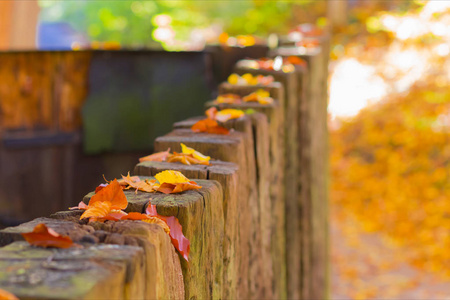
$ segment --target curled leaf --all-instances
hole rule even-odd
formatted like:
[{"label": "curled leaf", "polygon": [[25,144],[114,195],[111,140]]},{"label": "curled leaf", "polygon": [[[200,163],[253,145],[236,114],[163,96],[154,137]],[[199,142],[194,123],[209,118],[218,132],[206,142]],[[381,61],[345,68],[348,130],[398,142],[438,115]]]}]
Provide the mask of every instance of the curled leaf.
[{"label": "curled leaf", "polygon": [[111,203],[111,209],[125,209],[128,203],[125,195],[120,185],[115,178],[108,186],[102,189],[91,198],[88,205],[91,206],[97,202],[103,202],[107,201]]},{"label": "curled leaf", "polygon": [[201,160],[194,158],[192,154],[186,154],[174,152],[174,154],[170,155],[167,160],[167,162],[179,162],[188,165],[199,165],[197,164],[205,165],[209,165],[209,161]]},{"label": "curled leaf", "polygon": [[90,203],[86,211],[81,215],[80,220],[86,218],[88,218],[93,221],[97,220],[97,219],[106,217],[111,211],[112,207],[112,203],[109,201],[98,201],[91,204],[92,203]]},{"label": "curled leaf", "polygon": [[196,159],[204,162],[208,162],[209,165],[210,156],[206,156],[192,148],[186,146],[185,144],[181,143],[180,143],[183,155],[184,154],[190,154]]},{"label": "curled leaf", "polygon": [[162,227],[167,234],[170,234],[170,229],[166,222],[163,220],[157,217],[153,217],[149,216],[145,219],[142,219],[144,222],[152,224],[156,224]]},{"label": "curled leaf", "polygon": [[155,186],[156,181],[154,180],[146,180],[142,181],[138,176],[130,176],[129,171],[126,177],[122,175],[122,179],[125,184],[127,185],[125,189],[129,189],[132,188],[136,189],[136,194],[138,190],[146,192],[155,192],[156,187]]},{"label": "curled leaf", "polygon": [[156,206],[149,203],[146,212],[149,216],[157,218],[163,220],[167,224],[170,229],[170,233],[169,234],[172,242],[174,246],[187,262],[190,250],[190,241],[184,236],[182,231],[182,227],[177,218],[173,216],[168,217],[166,216],[162,216],[157,213]]},{"label": "curled leaf", "polygon": [[76,210],[74,209],[86,210],[88,208],[88,204],[87,206],[83,201],[80,201],[78,205],[79,206],[71,207],[70,206],[69,210]]},{"label": "curled leaf", "polygon": [[180,192],[196,189],[198,189],[203,188],[193,181],[189,181],[191,182],[184,183],[172,184],[168,183],[164,183],[160,185],[157,191],[166,194],[182,193]]},{"label": "curled leaf", "polygon": [[57,233],[53,230],[42,223],[38,223],[40,224],[36,225],[32,232],[26,233],[21,234],[28,243],[35,246],[42,247],[67,248],[72,247],[73,243],[70,237],[66,236],[62,236]]},{"label": "curled leaf", "polygon": [[186,165],[191,165],[191,161],[189,160],[187,155],[174,152],[174,154],[169,156],[167,160],[167,162],[172,162],[170,163],[179,162]]},{"label": "curled leaf", "polygon": [[231,119],[236,119],[241,117],[245,115],[245,114],[242,110],[234,109],[224,109],[216,113],[216,116],[215,117],[216,121],[225,122]]},{"label": "curled leaf", "polygon": [[148,218],[148,216],[144,214],[136,212],[131,212],[121,218],[121,220],[143,220]]},{"label": "curled leaf", "polygon": [[170,148],[169,148],[165,151],[163,151],[152,154],[141,158],[139,158],[139,162],[150,161],[157,161],[159,162],[166,161],[167,158],[170,153]]}]

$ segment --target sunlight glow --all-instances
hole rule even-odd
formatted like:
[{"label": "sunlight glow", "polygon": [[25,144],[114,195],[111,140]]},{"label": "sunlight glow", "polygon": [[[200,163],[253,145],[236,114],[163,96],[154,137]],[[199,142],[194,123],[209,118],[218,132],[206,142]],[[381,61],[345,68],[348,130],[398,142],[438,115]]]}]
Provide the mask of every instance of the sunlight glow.
[{"label": "sunlight glow", "polygon": [[338,63],[331,78],[330,89],[330,98],[329,111],[333,117],[348,117],[355,116],[358,112],[369,104],[378,100],[387,95],[388,86],[380,76],[376,75],[374,67],[363,64],[352,58],[346,59]]}]

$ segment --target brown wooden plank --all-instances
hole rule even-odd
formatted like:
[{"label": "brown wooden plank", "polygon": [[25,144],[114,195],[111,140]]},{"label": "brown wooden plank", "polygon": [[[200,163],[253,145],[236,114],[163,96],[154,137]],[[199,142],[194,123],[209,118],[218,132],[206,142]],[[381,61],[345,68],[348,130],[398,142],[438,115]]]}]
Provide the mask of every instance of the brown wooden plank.
[{"label": "brown wooden plank", "polygon": [[137,299],[145,297],[144,289],[145,279],[143,257],[144,259],[142,248],[130,246],[96,245],[86,245],[80,248],[56,249],[31,247],[27,242],[16,242],[0,249],[0,264],[2,272],[0,272],[0,287],[11,292],[22,299]]},{"label": "brown wooden plank", "polygon": [[134,175],[145,176],[152,176],[164,170],[175,170],[181,172],[190,179],[209,179],[218,181],[222,185],[223,195],[224,226],[223,259],[223,290],[222,299],[237,299],[237,283],[239,276],[238,264],[240,259],[237,249],[238,241],[237,231],[238,227],[238,184],[239,180],[238,175],[238,166],[233,163],[212,160],[209,165],[186,165],[179,163],[157,162],[144,162],[137,164],[134,170]]}]

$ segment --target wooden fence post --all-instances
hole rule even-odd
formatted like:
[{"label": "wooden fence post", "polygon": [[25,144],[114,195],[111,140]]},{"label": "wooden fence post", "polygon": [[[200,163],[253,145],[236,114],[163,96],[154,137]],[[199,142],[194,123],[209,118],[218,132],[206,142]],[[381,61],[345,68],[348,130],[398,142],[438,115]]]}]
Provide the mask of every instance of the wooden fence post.
[{"label": "wooden fence post", "polygon": [[186,165],[179,163],[159,162],[147,161],[137,164],[134,170],[134,175],[145,176],[153,176],[162,171],[167,170],[175,170],[180,172],[187,177],[191,179],[203,179],[216,180],[222,185],[223,195],[224,227],[223,262],[223,290],[222,299],[237,299],[237,288],[240,269],[239,271],[240,252],[238,248],[238,223],[239,219],[238,192],[239,179],[238,166],[233,163],[211,160],[209,166],[201,165]]},{"label": "wooden fence post", "polygon": [[[250,108],[267,116],[269,124],[268,132],[269,138],[269,163],[270,167],[269,176],[270,183],[269,186],[272,210],[271,217],[271,242],[272,272],[274,275],[272,285],[273,297],[277,299],[283,299],[287,298],[286,289],[286,271],[285,248],[285,230],[284,226],[285,222],[284,188],[283,184],[284,176],[284,120],[283,108],[276,99],[273,104],[265,105],[254,103],[228,104],[219,104],[212,101],[206,103],[207,107],[215,106],[222,109],[227,108],[233,108],[245,110]],[[282,96],[283,89],[280,83],[271,84],[269,88],[249,86],[238,86],[224,83],[219,86],[219,93],[233,93],[243,96],[262,88],[269,91],[273,98],[275,95]]]},{"label": "wooden fence post", "polygon": [[[138,192],[131,190],[124,191],[128,201],[127,212],[145,212],[149,203],[156,205],[158,213],[164,216],[176,216],[183,228],[183,233],[191,244],[189,262],[181,259],[185,291],[185,298],[189,300],[193,297],[199,299],[220,299],[222,295],[222,288],[223,236],[223,195],[222,188],[217,181],[207,180],[200,180],[196,181],[202,188],[198,190],[187,191],[180,194],[170,194]],[[83,200],[87,203],[94,193],[87,194]],[[142,176],[141,180],[154,178]]]},{"label": "wooden fence post", "polygon": [[[329,240],[328,207],[328,138],[327,119],[328,91],[327,86],[328,76],[329,38],[326,34],[318,38],[320,46],[309,50],[304,53],[295,47],[281,47],[272,51],[271,56],[297,56],[305,60],[308,65],[308,73],[303,73],[307,79],[303,81],[305,85],[305,94],[300,98],[299,113],[300,124],[299,137],[301,144],[298,154],[301,158],[299,183],[301,191],[301,196],[298,204],[301,210],[302,227],[302,270],[301,283],[303,299],[322,299],[327,297],[327,291],[329,287],[328,272]],[[296,72],[303,72],[298,68]]]}]

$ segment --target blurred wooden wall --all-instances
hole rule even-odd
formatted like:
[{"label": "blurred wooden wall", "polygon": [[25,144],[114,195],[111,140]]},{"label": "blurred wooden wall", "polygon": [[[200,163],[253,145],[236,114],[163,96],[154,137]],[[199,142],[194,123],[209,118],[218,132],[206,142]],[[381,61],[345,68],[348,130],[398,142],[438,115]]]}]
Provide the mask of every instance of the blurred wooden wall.
[{"label": "blurred wooden wall", "polygon": [[5,50],[30,50],[36,48],[36,35],[38,20],[40,9],[37,0],[0,0],[0,51]]}]

